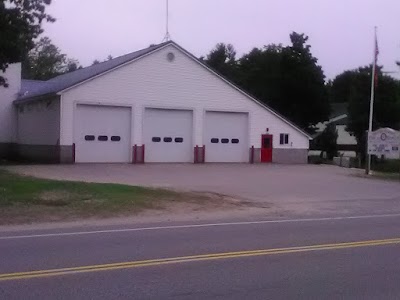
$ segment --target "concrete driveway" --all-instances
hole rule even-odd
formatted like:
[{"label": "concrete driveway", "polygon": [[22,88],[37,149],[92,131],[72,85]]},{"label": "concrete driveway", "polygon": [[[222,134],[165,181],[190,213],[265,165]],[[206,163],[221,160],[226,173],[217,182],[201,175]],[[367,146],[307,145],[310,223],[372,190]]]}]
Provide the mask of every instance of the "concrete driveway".
[{"label": "concrete driveway", "polygon": [[337,213],[344,214],[368,214],[400,212],[400,184],[396,182],[357,177],[357,171],[333,166],[319,165],[288,165],[210,164],[201,165],[183,164],[156,164],[136,165],[114,164],[77,164],[73,165],[47,165],[13,166],[8,169],[25,174],[45,178],[94,182],[106,182],[169,188],[194,191],[205,191],[225,194],[249,200],[257,204],[268,203],[273,204],[286,211],[292,211],[303,215],[316,213],[325,214]]}]

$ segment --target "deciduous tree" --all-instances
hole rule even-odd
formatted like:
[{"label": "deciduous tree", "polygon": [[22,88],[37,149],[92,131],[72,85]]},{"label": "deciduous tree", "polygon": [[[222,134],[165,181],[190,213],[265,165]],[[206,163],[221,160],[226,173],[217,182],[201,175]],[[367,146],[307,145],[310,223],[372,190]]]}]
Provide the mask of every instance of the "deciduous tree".
[{"label": "deciduous tree", "polygon": [[[370,102],[371,74],[372,66],[367,66],[354,70],[346,71],[335,78],[332,85],[332,93],[334,102],[343,102],[348,103],[348,112],[349,122],[346,129],[356,137],[358,144],[358,152],[364,154],[365,152],[365,133],[368,128],[369,120]],[[378,66],[377,70],[378,74],[377,84],[375,88],[375,95],[373,121],[373,130],[383,127],[390,127],[398,130],[400,123],[400,82],[390,76],[382,74],[381,70],[382,68]]]},{"label": "deciduous tree", "polygon": [[[46,13],[46,6],[50,4],[52,0],[0,0],[0,69],[4,72],[10,63],[20,62],[34,46],[34,41],[43,31],[42,25],[44,21],[53,22],[56,20]],[[0,76],[0,86],[7,85],[6,78]]]},{"label": "deciduous tree", "polygon": [[326,127],[322,133],[315,138],[315,142],[317,149],[321,150],[321,156],[322,158],[324,151],[327,155],[327,158],[331,160],[333,159],[333,157],[337,155],[338,151],[337,143],[338,133],[336,127],[333,123],[329,123]]},{"label": "deciduous tree", "polygon": [[229,44],[219,43],[210,52],[205,58],[199,58],[204,62],[210,67],[218,73],[222,75],[235,82],[239,81],[238,80],[238,62],[236,59],[236,51],[233,45]]},{"label": "deciduous tree", "polygon": [[305,35],[294,32],[290,35],[291,45],[285,46],[272,44],[261,48],[255,48],[238,60],[236,58],[236,52],[232,45],[218,44],[207,56],[204,60],[208,65],[240,86],[254,96],[303,128],[311,130],[312,126],[328,119],[330,110],[328,95],[324,80],[325,76],[315,57],[311,54],[311,46],[307,43],[309,38]]},{"label": "deciduous tree", "polygon": [[55,45],[52,42],[48,37],[45,37],[40,39],[34,48],[28,53],[27,57],[23,62],[23,79],[47,80],[64,73],[76,70],[80,68],[78,60],[73,59],[69,59],[66,54],[62,53],[60,49]]}]

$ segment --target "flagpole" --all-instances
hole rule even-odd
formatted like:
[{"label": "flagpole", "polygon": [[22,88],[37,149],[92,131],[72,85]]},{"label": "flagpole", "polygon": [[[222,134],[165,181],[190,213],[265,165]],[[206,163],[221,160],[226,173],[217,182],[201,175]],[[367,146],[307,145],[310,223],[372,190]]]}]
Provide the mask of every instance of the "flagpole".
[{"label": "flagpole", "polygon": [[[371,85],[371,91],[370,106],[369,119],[369,123],[367,139],[367,144],[368,142],[368,135],[372,132],[373,128],[373,116],[375,89],[376,74],[377,54],[378,49],[377,48],[377,28],[375,25],[374,31],[375,29],[374,36],[374,54],[372,70]],[[369,175],[371,170],[371,155],[367,153],[367,161],[366,174]]]}]

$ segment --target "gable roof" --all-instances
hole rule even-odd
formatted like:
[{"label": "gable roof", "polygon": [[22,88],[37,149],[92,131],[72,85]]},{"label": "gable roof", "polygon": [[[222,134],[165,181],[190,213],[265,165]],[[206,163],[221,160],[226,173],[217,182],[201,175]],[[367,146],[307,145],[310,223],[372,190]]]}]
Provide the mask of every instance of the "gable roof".
[{"label": "gable roof", "polygon": [[21,89],[20,95],[15,102],[18,103],[25,102],[37,97],[54,94],[101,74],[117,67],[142,56],[160,48],[169,43],[170,41],[156,45],[131,53],[106,61],[58,76],[46,81],[41,81],[23,80],[25,89]]},{"label": "gable roof", "polygon": [[163,43],[156,45],[128,54],[91,66],[84,68],[58,76],[47,81],[32,81],[29,83],[30,80],[25,80],[24,86],[27,87],[25,90],[21,89],[20,96],[13,102],[17,104],[31,101],[39,97],[54,95],[97,76],[112,70],[152,52],[160,49],[167,45],[171,44],[173,45],[210,72],[217,76],[242,94],[258,104],[311,140],[312,139],[311,135],[306,132],[277,112],[272,109],[268,106],[246,92],[220,74],[209,67],[192,54],[171,40]]}]

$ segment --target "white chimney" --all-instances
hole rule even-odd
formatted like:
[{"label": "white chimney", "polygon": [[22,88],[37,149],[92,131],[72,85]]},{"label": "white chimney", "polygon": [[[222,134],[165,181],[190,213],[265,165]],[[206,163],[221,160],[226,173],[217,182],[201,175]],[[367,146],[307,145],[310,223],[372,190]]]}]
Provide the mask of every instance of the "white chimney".
[{"label": "white chimney", "polygon": [[17,122],[17,115],[15,106],[13,105],[13,101],[16,99],[21,88],[21,63],[15,63],[9,65],[5,72],[0,71],[0,76],[6,78],[9,87],[0,86],[0,159],[8,151],[10,144],[14,143],[16,142]]}]

